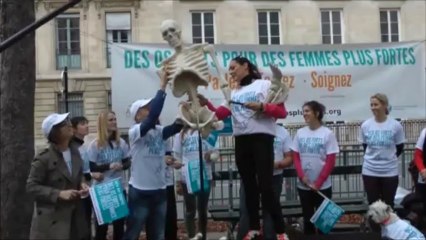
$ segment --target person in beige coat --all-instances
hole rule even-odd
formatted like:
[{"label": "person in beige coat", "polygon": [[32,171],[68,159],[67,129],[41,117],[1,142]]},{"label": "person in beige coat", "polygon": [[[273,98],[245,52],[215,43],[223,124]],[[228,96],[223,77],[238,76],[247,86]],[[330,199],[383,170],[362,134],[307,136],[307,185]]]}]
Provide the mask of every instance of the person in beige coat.
[{"label": "person in beige coat", "polygon": [[84,183],[82,167],[83,163],[77,146],[69,142],[74,134],[70,123],[68,119],[68,113],[62,114],[53,113],[44,119],[42,126],[43,133],[49,142],[49,147],[36,156],[32,164],[26,187],[28,192],[33,196],[36,204],[31,226],[30,239],[38,239],[73,240],[86,239],[89,235],[86,220],[84,216],[84,209],[80,198],[88,195],[88,186]]}]

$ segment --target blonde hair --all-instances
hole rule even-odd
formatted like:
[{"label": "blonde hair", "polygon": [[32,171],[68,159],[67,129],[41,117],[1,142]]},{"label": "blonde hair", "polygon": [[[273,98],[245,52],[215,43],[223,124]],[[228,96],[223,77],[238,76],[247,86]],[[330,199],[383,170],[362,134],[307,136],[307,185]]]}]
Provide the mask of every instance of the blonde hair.
[{"label": "blonde hair", "polygon": [[120,142],[120,134],[118,130],[116,130],[112,133],[113,135],[114,136],[110,136],[108,133],[108,114],[111,114],[110,113],[115,115],[115,112],[111,111],[104,111],[100,113],[99,113],[98,117],[97,126],[97,144],[98,148],[107,146],[109,140],[114,140],[119,146]]},{"label": "blonde hair", "polygon": [[389,105],[389,101],[387,95],[386,95],[382,93],[377,93],[373,95],[369,98],[372,99],[373,99],[373,98],[378,100],[382,105],[386,106],[386,112],[385,112],[387,116],[389,113],[389,108],[388,110]]}]

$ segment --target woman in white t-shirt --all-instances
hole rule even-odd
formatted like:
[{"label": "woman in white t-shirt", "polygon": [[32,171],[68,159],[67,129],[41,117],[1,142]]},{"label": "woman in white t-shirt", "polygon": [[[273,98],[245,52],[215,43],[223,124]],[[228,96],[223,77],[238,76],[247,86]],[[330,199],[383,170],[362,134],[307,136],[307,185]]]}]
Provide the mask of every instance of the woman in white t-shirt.
[{"label": "woman in white t-shirt", "polygon": [[315,233],[315,228],[310,219],[316,210],[322,203],[323,199],[316,191],[319,191],[329,198],[332,196],[332,188],[330,175],[335,166],[336,154],[339,153],[339,147],[334,133],[328,128],[322,125],[322,121],[325,111],[325,107],[320,103],[316,101],[308,101],[303,106],[303,116],[307,126],[298,130],[294,138],[292,147],[294,164],[298,177],[298,181],[297,186],[303,212],[304,226],[304,233],[308,235]]},{"label": "woman in white t-shirt", "polygon": [[277,104],[265,103],[271,83],[271,81],[262,79],[257,67],[246,58],[242,57],[236,57],[229,63],[229,73],[236,84],[236,88],[231,93],[231,98],[230,107],[225,106],[221,106],[216,109],[209,103],[206,103],[210,110],[215,111],[218,118],[223,119],[232,115],[233,134],[235,138],[235,159],[237,167],[245,188],[246,195],[245,200],[247,205],[250,224],[250,229],[243,240],[248,240],[257,238],[260,230],[259,197],[261,196],[262,206],[262,211],[270,213],[273,221],[278,240],[287,240],[288,238],[285,232],[284,222],[279,201],[274,197],[273,184],[274,152],[275,122],[277,118],[284,118],[288,115],[283,104]]},{"label": "woman in white t-shirt", "polygon": [[419,172],[418,180],[416,186],[416,192],[423,198],[425,203],[426,203],[426,128],[421,131],[421,132],[416,144],[416,147],[414,155],[414,160]]},{"label": "woman in white t-shirt", "polygon": [[[274,141],[274,165],[273,180],[274,196],[279,202],[282,192],[284,179],[283,174],[283,169],[288,167],[292,165],[293,163],[291,148],[292,143],[292,139],[288,131],[282,126],[276,123],[276,135]],[[237,239],[242,239],[244,235],[247,231],[249,227],[248,212],[245,202],[245,193],[243,184],[241,181],[240,196],[240,215],[239,226],[237,235]],[[263,224],[263,239],[267,240],[276,238],[272,220],[269,213],[264,215]]]},{"label": "woman in white t-shirt", "polygon": [[[174,157],[179,161],[181,161],[184,166],[181,170],[180,179],[176,184],[178,189],[182,189],[185,207],[185,213],[184,213],[186,228],[188,233],[188,237],[193,240],[202,239],[202,233],[206,232],[207,222],[207,208],[210,192],[210,187],[204,190],[203,194],[198,193],[191,193],[187,190],[190,183],[186,182],[189,178],[188,165],[193,164],[199,168],[199,132],[188,127],[184,127],[180,134],[175,135],[173,143],[173,149]],[[204,154],[203,165],[206,171],[207,176],[204,176],[205,181],[209,182],[206,185],[210,186],[212,177],[212,165],[211,156],[218,154],[217,150],[206,139],[202,139],[202,150]],[[198,223],[198,233],[195,232],[195,216],[198,209],[199,218]],[[200,208],[205,211],[200,212]]]},{"label": "woman in white t-shirt", "polygon": [[371,110],[374,116],[362,123],[360,130],[359,141],[363,144],[364,152],[364,160],[362,168],[362,173],[364,186],[369,204],[370,204],[380,199],[392,207],[394,206],[394,199],[398,185],[398,179],[399,171],[398,158],[403,150],[405,139],[403,128],[401,124],[394,119],[389,117],[388,105],[388,99],[386,95],[378,93],[374,95],[370,98],[370,104]]},{"label": "woman in white t-shirt", "polygon": [[[121,138],[117,126],[117,120],[114,112],[110,111],[105,111],[98,114],[97,131],[97,138],[90,143],[88,150],[88,154],[90,162],[90,171],[102,173],[102,179],[94,179],[93,184],[97,184],[119,178],[121,178],[124,196],[126,196],[125,190],[125,185],[124,170],[126,170],[130,167],[130,163],[129,147],[125,140]],[[113,240],[121,240],[124,233],[124,218],[113,221]],[[107,235],[108,228],[108,224],[100,225],[96,224],[95,240],[105,240]]]}]

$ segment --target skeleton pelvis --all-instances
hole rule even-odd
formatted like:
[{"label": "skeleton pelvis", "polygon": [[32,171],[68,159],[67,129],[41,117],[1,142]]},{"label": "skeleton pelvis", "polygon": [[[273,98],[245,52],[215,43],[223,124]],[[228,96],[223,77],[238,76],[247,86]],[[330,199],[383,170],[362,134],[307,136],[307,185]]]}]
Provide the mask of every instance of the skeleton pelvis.
[{"label": "skeleton pelvis", "polygon": [[[190,127],[194,129],[197,129],[197,113],[194,109],[190,108],[186,108],[182,104],[179,109],[179,117]],[[215,113],[211,111],[206,107],[201,107],[198,112],[198,128],[203,128],[210,124],[212,124],[216,121],[215,114]]]}]

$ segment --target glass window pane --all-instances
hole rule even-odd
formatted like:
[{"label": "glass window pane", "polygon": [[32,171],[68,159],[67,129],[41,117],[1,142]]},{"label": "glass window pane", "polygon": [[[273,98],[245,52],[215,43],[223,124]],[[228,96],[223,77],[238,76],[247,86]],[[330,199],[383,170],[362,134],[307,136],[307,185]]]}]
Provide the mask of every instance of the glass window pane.
[{"label": "glass window pane", "polygon": [[393,22],[397,22],[398,20],[398,12],[396,11],[390,11],[390,21]]},{"label": "glass window pane", "polygon": [[342,39],[340,35],[335,36],[337,35],[333,36],[333,44],[341,44],[342,43]]},{"label": "glass window pane", "polygon": [[204,42],[211,44],[214,44],[214,37],[206,37]]},{"label": "glass window pane", "polygon": [[330,22],[329,15],[329,11],[322,11],[321,14],[321,21],[322,23],[326,23]]},{"label": "glass window pane", "polygon": [[398,34],[399,33],[398,28],[398,23],[391,23],[391,34]]},{"label": "glass window pane", "polygon": [[58,54],[61,55],[67,55],[68,53],[68,51],[67,42],[59,42],[58,45]]},{"label": "glass window pane", "polygon": [[192,35],[195,39],[195,37],[199,37],[203,36],[201,34],[201,26],[193,26],[192,29]]},{"label": "glass window pane", "polygon": [[79,28],[79,18],[69,18],[70,22],[70,27],[73,28]]},{"label": "glass window pane", "polygon": [[121,30],[120,32],[121,36],[120,42],[125,43],[129,42],[129,31],[125,30]]},{"label": "glass window pane", "polygon": [[112,41],[114,42],[118,42],[119,35],[118,37],[119,34],[119,31],[115,30],[112,30],[112,37],[113,35]]},{"label": "glass window pane", "polygon": [[278,36],[276,37],[271,37],[271,44],[279,45],[280,43],[280,37]]},{"label": "glass window pane", "polygon": [[213,24],[213,13],[211,12],[207,12],[205,13],[204,14],[204,23],[207,24]]},{"label": "glass window pane", "polygon": [[56,40],[61,41],[67,41],[67,29],[59,29],[57,30],[58,32],[58,39]]},{"label": "glass window pane", "polygon": [[340,22],[340,11],[333,11],[332,14],[332,21],[335,22]]},{"label": "glass window pane", "polygon": [[71,54],[80,54],[80,43],[78,42],[71,42]]},{"label": "glass window pane", "polygon": [[201,37],[193,37],[193,43],[202,43],[202,41]]},{"label": "glass window pane", "polygon": [[264,12],[258,12],[258,22],[261,23],[267,23],[267,18],[266,14],[268,13]]},{"label": "glass window pane", "polygon": [[259,44],[268,44],[268,38],[266,37],[259,37]]},{"label": "glass window pane", "polygon": [[195,24],[201,24],[201,13],[192,13],[192,22],[193,26]]},{"label": "glass window pane", "polygon": [[323,36],[322,39],[322,43],[325,44],[330,44],[331,42],[331,37],[329,36]]},{"label": "glass window pane", "polygon": [[334,23],[333,26],[333,34],[337,34],[340,35],[341,33],[341,27],[340,23]]},{"label": "glass window pane", "polygon": [[329,35],[330,33],[330,24],[328,23],[323,23],[322,26],[322,35]]},{"label": "glass window pane", "polygon": [[386,23],[381,23],[380,26],[381,30],[381,34],[388,34],[388,24]]},{"label": "glass window pane", "polygon": [[79,29],[74,29],[70,30],[71,37],[70,35],[71,42],[72,41],[79,41],[80,39],[80,34]]},{"label": "glass window pane", "polygon": [[394,42],[398,42],[399,40],[399,35],[395,34],[394,33],[391,37],[391,41]]},{"label": "glass window pane", "polygon": [[270,28],[270,32],[271,30],[270,34],[273,36],[279,36],[280,34],[279,29],[279,25],[273,24],[275,25],[271,25]]},{"label": "glass window pane", "polygon": [[388,35],[382,35],[381,38],[381,42],[388,42]]},{"label": "glass window pane", "polygon": [[204,36],[205,38],[210,37],[214,37],[214,27],[211,25],[207,26],[205,26],[205,27],[204,31],[205,29]]},{"label": "glass window pane", "polygon": [[387,21],[387,11],[380,11],[380,22],[383,23],[387,23],[388,19]]},{"label": "glass window pane", "polygon": [[279,12],[270,12],[270,21],[271,25],[273,23],[278,24],[279,22]]},{"label": "glass window pane", "polygon": [[259,34],[259,36],[266,36],[268,35],[267,26],[266,24],[259,24],[258,28]]},{"label": "glass window pane", "polygon": [[66,28],[66,20],[68,19],[64,18],[58,18],[56,19],[57,25],[57,27],[60,28]]}]

